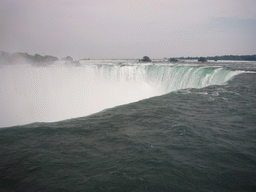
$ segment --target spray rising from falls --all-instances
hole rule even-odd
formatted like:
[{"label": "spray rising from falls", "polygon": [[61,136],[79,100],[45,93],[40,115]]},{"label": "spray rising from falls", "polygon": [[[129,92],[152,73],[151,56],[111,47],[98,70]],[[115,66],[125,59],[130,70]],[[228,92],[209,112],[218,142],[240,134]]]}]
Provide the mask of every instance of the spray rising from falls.
[{"label": "spray rising from falls", "polygon": [[176,90],[188,88],[200,88],[211,85],[220,85],[224,84],[233,77],[243,72],[240,71],[231,71],[220,68],[209,68],[201,67],[179,66],[173,67],[169,66],[147,65],[120,66],[116,65],[89,65],[77,67],[56,66],[44,67],[36,67],[17,65],[15,66],[8,66],[0,68],[0,108],[3,109],[0,113],[0,127],[24,124],[34,122],[49,122],[84,116],[101,111],[101,110],[155,96],[161,95]]}]

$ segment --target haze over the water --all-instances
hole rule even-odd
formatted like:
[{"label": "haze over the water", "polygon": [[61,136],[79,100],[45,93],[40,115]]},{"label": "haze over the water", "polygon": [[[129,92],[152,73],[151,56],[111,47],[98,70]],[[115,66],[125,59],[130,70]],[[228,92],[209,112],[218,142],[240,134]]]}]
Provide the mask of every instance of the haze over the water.
[{"label": "haze over the water", "polygon": [[166,0],[103,0],[76,0],[72,1],[66,0],[57,0],[53,1],[43,0],[38,1],[30,0],[0,0],[0,50],[10,52],[27,52],[31,54],[54,55],[60,58],[70,55],[75,59],[90,58],[140,58],[145,55],[155,58],[187,56],[207,56],[214,55],[235,54],[239,55],[246,54],[255,54],[256,50],[256,0],[196,0],[192,1]]}]

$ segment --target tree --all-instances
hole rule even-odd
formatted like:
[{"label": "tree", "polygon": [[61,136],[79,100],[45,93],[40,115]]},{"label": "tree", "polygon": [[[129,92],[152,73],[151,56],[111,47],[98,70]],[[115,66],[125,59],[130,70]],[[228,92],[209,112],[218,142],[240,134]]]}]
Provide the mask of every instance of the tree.
[{"label": "tree", "polygon": [[148,56],[144,56],[142,60],[139,61],[147,62],[151,62],[150,58]]},{"label": "tree", "polygon": [[71,62],[73,61],[73,58],[69,56],[67,56],[67,57],[63,59],[63,60]]},{"label": "tree", "polygon": [[205,57],[201,57],[197,60],[203,62],[207,62],[207,59]]},{"label": "tree", "polygon": [[168,60],[171,62],[177,62],[179,61],[175,58],[169,58]]}]

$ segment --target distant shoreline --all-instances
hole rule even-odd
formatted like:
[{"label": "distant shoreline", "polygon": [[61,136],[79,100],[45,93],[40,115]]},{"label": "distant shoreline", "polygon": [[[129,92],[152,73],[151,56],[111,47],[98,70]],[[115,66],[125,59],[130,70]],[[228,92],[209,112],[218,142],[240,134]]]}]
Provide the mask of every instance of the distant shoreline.
[{"label": "distant shoreline", "polygon": [[[215,56],[210,56],[204,57],[208,60],[216,60],[214,61],[221,60],[236,60],[240,61],[238,60],[245,61],[256,61],[256,54],[252,55],[231,55]],[[201,57],[175,57],[176,59],[189,60],[197,60]]]},{"label": "distant shoreline", "polygon": [[[0,64],[15,64],[23,61],[29,63],[39,65],[48,65],[53,63],[56,61],[60,60],[58,57],[53,56],[49,55],[44,56],[38,55],[40,54],[31,55],[27,53],[23,53],[19,52],[11,53],[0,51]],[[252,55],[230,55],[214,56],[210,56],[204,57],[208,60],[218,61],[219,60],[226,60],[235,61],[233,60],[240,61],[256,61],[256,54]],[[201,57],[172,57],[172,59],[178,60],[197,60]],[[73,58],[69,56],[68,57],[61,59],[62,60],[73,62]],[[80,59],[81,61],[86,60],[92,60],[88,58],[83,58],[85,59]],[[166,58],[165,56],[164,60],[167,59],[171,59],[171,58]],[[109,59],[112,60],[120,60],[118,59]],[[98,60],[96,59],[91,59],[94,60]],[[100,59],[103,60],[105,59]]]}]

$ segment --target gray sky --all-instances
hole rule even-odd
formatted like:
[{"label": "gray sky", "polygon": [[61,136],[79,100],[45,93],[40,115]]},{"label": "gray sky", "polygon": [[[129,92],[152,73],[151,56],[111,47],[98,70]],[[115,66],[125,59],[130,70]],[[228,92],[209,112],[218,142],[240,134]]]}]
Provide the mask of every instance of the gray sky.
[{"label": "gray sky", "polygon": [[30,54],[53,55],[60,58],[70,55],[76,59],[87,58],[142,58],[145,54],[152,58],[174,57],[185,56],[209,56],[229,54],[256,54],[256,0],[250,0],[131,0],[42,0],[38,1],[32,0],[0,0],[0,50],[10,52],[26,52]]}]

